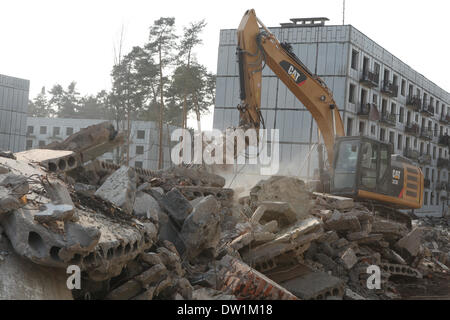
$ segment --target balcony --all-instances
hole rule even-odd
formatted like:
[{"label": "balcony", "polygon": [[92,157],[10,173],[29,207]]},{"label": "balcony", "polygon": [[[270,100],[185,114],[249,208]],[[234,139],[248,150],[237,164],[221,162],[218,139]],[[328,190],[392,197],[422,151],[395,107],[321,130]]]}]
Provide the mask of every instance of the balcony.
[{"label": "balcony", "polygon": [[396,116],[395,114],[391,114],[388,112],[383,112],[381,115],[381,119],[379,120],[383,123],[384,123],[389,126],[395,127],[396,125]]},{"label": "balcony", "polygon": [[442,146],[449,147],[450,145],[450,136],[446,135],[443,135],[439,137],[439,139],[438,144]]},{"label": "balcony", "polygon": [[431,183],[430,179],[424,179],[424,188],[430,188],[431,184]]},{"label": "balcony", "polygon": [[422,101],[420,97],[418,96],[408,96],[407,99],[406,106],[410,106],[411,107],[416,111],[420,111],[422,106]]},{"label": "balcony", "polygon": [[416,137],[420,135],[420,128],[418,124],[414,123],[410,123],[405,126],[405,132],[411,135],[416,136]]},{"label": "balcony", "polygon": [[442,113],[439,120],[440,123],[446,125],[450,124],[450,117],[449,115],[445,115]]},{"label": "balcony", "polygon": [[383,83],[381,90],[381,92],[388,96],[393,97],[397,97],[398,95],[398,86],[387,80],[384,80]]},{"label": "balcony", "polygon": [[360,81],[363,84],[371,88],[377,87],[379,84],[379,74],[366,70],[367,71],[363,71],[362,77]]},{"label": "balcony", "polygon": [[404,155],[405,157],[414,161],[418,161],[419,157],[419,152],[416,150],[412,150],[414,149],[407,148],[406,150],[405,148]]},{"label": "balcony", "polygon": [[447,187],[448,187],[448,183],[446,182],[441,181],[436,183],[436,187],[435,187],[437,191],[448,190]]},{"label": "balcony", "polygon": [[377,109],[377,107],[375,104],[371,103],[361,103],[358,110],[357,115],[362,118],[368,118],[370,114],[371,108],[373,108]]},{"label": "balcony", "polygon": [[428,116],[434,116],[434,107],[430,105],[425,101],[424,102],[422,106],[422,109],[420,111],[423,115]]},{"label": "balcony", "polygon": [[420,155],[418,160],[421,165],[431,165],[431,161],[432,161],[431,155],[425,154],[421,154],[423,155]]},{"label": "balcony", "polygon": [[420,137],[426,140],[432,140],[433,138],[433,131],[426,127],[425,127],[421,129],[420,133]]},{"label": "balcony", "polygon": [[442,158],[438,158],[437,164],[438,168],[447,168],[449,165],[449,160],[447,159]]}]

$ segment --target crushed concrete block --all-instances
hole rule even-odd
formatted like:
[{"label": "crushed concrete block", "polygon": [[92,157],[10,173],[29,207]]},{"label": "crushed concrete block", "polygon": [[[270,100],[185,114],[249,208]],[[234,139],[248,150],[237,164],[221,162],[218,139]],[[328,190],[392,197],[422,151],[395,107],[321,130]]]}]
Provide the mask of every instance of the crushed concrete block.
[{"label": "crushed concrete block", "polygon": [[121,208],[130,215],[132,212],[135,199],[136,185],[136,174],[133,168],[123,166],[108,177],[101,187],[95,192],[95,195],[116,205]]},{"label": "crushed concrete block", "polygon": [[252,224],[258,224],[256,223],[264,224],[274,220],[277,221],[279,226],[282,227],[290,226],[297,221],[297,217],[295,212],[293,208],[289,203],[283,202],[274,202],[262,201],[259,205],[250,220]]},{"label": "crushed concrete block", "polygon": [[140,217],[144,217],[158,221],[158,217],[160,213],[161,209],[157,201],[153,197],[148,194],[144,192],[137,192],[134,204],[133,211],[135,215]]},{"label": "crushed concrete block", "polygon": [[330,297],[335,297],[342,298],[344,294],[344,282],[340,279],[323,272],[311,272],[307,274],[281,283],[281,285],[298,297],[303,300],[325,300]]},{"label": "crushed concrete block", "polygon": [[74,190],[77,192],[81,192],[90,195],[95,193],[96,189],[96,187],[95,186],[81,183],[75,183],[74,186]]},{"label": "crushed concrete block", "polygon": [[27,181],[26,177],[10,173],[5,174],[0,174],[0,215],[4,213],[9,212],[22,207],[25,205],[25,202],[20,199],[29,192],[29,185]]},{"label": "crushed concrete block", "polygon": [[258,299],[271,300],[298,300],[295,296],[283,287],[268,278],[262,274],[241,261],[229,255],[227,255],[222,258],[218,264],[218,278],[221,284],[220,287],[222,291],[231,293],[239,299],[258,300]]},{"label": "crushed concrete block", "polygon": [[142,287],[147,287],[147,286],[160,280],[167,274],[167,270],[165,266],[161,264],[156,264],[136,277],[135,279],[141,283]]},{"label": "crushed concrete block", "polygon": [[250,190],[250,197],[252,202],[257,206],[262,202],[270,201],[275,202],[286,202],[290,204],[296,213],[299,220],[307,218],[309,216],[309,212],[313,204],[310,199],[310,195],[305,188],[305,183],[301,180],[291,177],[272,176],[269,179],[261,181]]},{"label": "crushed concrete block", "polygon": [[65,204],[60,204],[56,205],[52,203],[44,205],[44,210],[39,212],[34,215],[35,220],[41,223],[46,223],[58,221],[65,221],[69,220],[73,217],[75,210],[73,206]]},{"label": "crushed concrete block", "polygon": [[354,202],[352,198],[348,198],[331,195],[330,194],[314,193],[315,197],[322,198],[326,201],[327,205],[339,210],[345,210],[352,209],[354,206]]},{"label": "crushed concrete block", "polygon": [[354,251],[350,248],[349,248],[343,252],[340,256],[340,259],[343,264],[346,268],[348,270],[352,268],[358,261],[358,260]]},{"label": "crushed concrete block", "polygon": [[145,252],[140,255],[140,259],[151,266],[159,264],[162,264],[162,261],[160,257],[157,253],[151,252]]},{"label": "crushed concrete block", "polygon": [[367,299],[356,293],[350,289],[348,288],[345,289],[345,294],[344,298],[351,300],[367,300]]},{"label": "crushed concrete block", "polygon": [[198,289],[193,290],[192,299],[195,300],[236,300],[236,298],[234,295],[226,294],[224,292],[216,290],[211,288],[202,287]]},{"label": "crushed concrete block", "polygon": [[[181,228],[185,220],[192,211],[193,209],[192,205],[189,202],[177,188],[174,188],[164,196],[158,198],[155,197],[162,209],[166,210],[170,217],[175,222],[177,226]],[[152,195],[156,194],[152,191]]]},{"label": "crushed concrete block", "polygon": [[396,243],[396,247],[400,249],[401,250],[405,250],[413,257],[417,256],[420,250],[421,240],[423,233],[423,229],[421,228],[415,228],[415,229],[411,231],[411,232],[401,239]]},{"label": "crushed concrete block", "polygon": [[332,269],[336,268],[337,264],[333,261],[334,260],[327,255],[322,253],[318,253],[315,255],[315,259],[321,264],[328,270],[332,270]]},{"label": "crushed concrete block", "polygon": [[373,223],[372,224],[372,232],[375,233],[384,234],[382,235],[388,236],[394,239],[398,239],[405,236],[408,232],[408,231],[407,227],[403,224],[394,221],[383,219],[379,217],[375,217],[375,219]]},{"label": "crushed concrete block", "polygon": [[[309,244],[320,237],[323,233],[321,220],[315,218],[310,218],[299,222],[289,230],[283,233],[277,235],[275,239],[242,253],[244,261],[254,264],[261,264],[269,260],[279,256],[291,250],[301,250],[305,251],[309,248]],[[296,252],[299,254],[302,252]]]},{"label": "crushed concrete block", "polygon": [[361,226],[358,218],[353,215],[344,214],[336,210],[331,217],[325,223],[325,228],[328,230],[332,230],[340,232],[341,231],[354,232],[361,231]]},{"label": "crushed concrete block", "polygon": [[117,288],[113,290],[107,295],[106,299],[109,300],[128,300],[132,298],[140,293],[142,289],[142,287],[139,281],[132,279]]},{"label": "crushed concrete block", "polygon": [[220,205],[214,196],[208,196],[197,205],[189,216],[185,220],[181,230],[181,238],[183,239],[186,246],[186,252],[188,257],[192,259],[197,256],[205,250],[210,250],[214,257],[216,253],[216,248],[219,242],[221,233],[220,224],[221,220],[219,215]]}]

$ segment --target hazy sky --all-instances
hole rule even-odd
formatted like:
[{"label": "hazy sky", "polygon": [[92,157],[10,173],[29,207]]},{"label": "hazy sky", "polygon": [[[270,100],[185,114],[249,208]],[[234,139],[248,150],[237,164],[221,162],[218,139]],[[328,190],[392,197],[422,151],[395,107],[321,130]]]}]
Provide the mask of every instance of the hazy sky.
[{"label": "hazy sky", "polygon": [[[30,97],[34,97],[43,85],[49,89],[55,82],[66,86],[75,79],[82,94],[93,93],[110,87],[110,73],[114,59],[114,45],[118,43],[122,24],[125,31],[125,53],[134,45],[142,45],[147,39],[149,26],[160,17],[174,16],[179,29],[190,22],[205,19],[208,24],[203,34],[204,45],[198,49],[198,60],[216,73],[219,30],[237,27],[244,12],[253,7],[260,19],[268,26],[279,26],[279,22],[288,22],[290,18],[299,17],[326,16],[331,20],[328,24],[342,24],[342,0],[251,1],[243,0],[208,1],[204,0],[168,0],[164,1],[132,0],[0,0],[0,73],[31,80]],[[402,60],[444,89],[450,91],[449,63],[450,45],[448,15],[450,11],[450,2],[445,0],[346,0],[346,24],[351,24]],[[207,116],[205,123],[212,119]]]}]

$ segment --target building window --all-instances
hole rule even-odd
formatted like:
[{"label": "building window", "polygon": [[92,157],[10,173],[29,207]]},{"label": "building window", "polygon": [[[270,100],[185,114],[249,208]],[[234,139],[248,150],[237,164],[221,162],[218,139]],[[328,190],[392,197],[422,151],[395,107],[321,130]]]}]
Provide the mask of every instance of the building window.
[{"label": "building window", "polygon": [[428,192],[425,192],[424,197],[424,205],[427,206],[428,204]]},{"label": "building window", "polygon": [[391,114],[393,115],[397,115],[396,105],[395,103],[391,103]]},{"label": "building window", "polygon": [[434,169],[432,169],[431,172],[431,182],[434,182]]},{"label": "building window", "polygon": [[135,161],[135,165],[133,165],[137,168],[142,168],[143,166],[143,162],[141,161]]},{"label": "building window", "polygon": [[403,79],[401,83],[401,95],[404,96],[406,95],[406,80]]},{"label": "building window", "polygon": [[137,139],[145,139],[145,130],[138,130],[137,133]]},{"label": "building window", "polygon": [[351,65],[352,69],[357,70],[358,70],[359,54],[359,52],[355,50],[352,50],[352,54]]},{"label": "building window", "polygon": [[435,193],[431,192],[430,199],[430,205],[433,205],[434,203],[434,194]]},{"label": "building window", "polygon": [[380,141],[385,141],[386,136],[385,131],[384,127],[383,129],[382,127],[380,130]]},{"label": "building window", "polygon": [[360,135],[364,135],[365,133],[365,123],[362,121],[360,121],[359,124],[359,133]]},{"label": "building window", "polygon": [[53,127],[53,136],[57,136],[60,135],[60,127]]},{"label": "building window", "polygon": [[32,149],[33,145],[33,140],[26,140],[26,148],[27,150]]},{"label": "building window", "polygon": [[28,126],[27,129],[27,134],[33,134],[34,132],[34,126]]},{"label": "building window", "polygon": [[435,161],[436,157],[437,149],[434,145],[433,150],[433,158]]},{"label": "building window", "polygon": [[349,93],[349,102],[351,103],[355,103],[355,96],[356,86],[354,84],[350,84]]},{"label": "building window", "polygon": [[73,134],[74,130],[72,127],[67,127],[66,130],[66,135],[69,136]]},{"label": "building window", "polygon": [[376,127],[377,126],[373,125],[371,127],[371,135],[374,135],[375,137],[376,133]]},{"label": "building window", "polygon": [[353,120],[352,118],[347,118],[347,136],[352,136],[352,132]]},{"label": "building window", "polygon": [[46,141],[40,140],[38,144],[39,146],[39,148],[41,148],[45,146],[46,145],[45,142]]},{"label": "building window", "polygon": [[403,144],[402,146],[403,138],[403,137],[400,133],[398,136],[397,147],[398,145],[398,150],[402,150]]},{"label": "building window", "polygon": [[143,155],[144,153],[144,147],[142,146],[136,146],[136,154],[139,155]]},{"label": "building window", "polygon": [[400,107],[399,116],[399,121],[400,123],[404,123],[404,108],[402,107]]},{"label": "building window", "polygon": [[47,127],[45,126],[41,126],[40,129],[40,134],[46,134],[47,132]]},{"label": "building window", "polygon": [[389,142],[394,145],[395,141],[395,132],[391,131],[389,133]]}]

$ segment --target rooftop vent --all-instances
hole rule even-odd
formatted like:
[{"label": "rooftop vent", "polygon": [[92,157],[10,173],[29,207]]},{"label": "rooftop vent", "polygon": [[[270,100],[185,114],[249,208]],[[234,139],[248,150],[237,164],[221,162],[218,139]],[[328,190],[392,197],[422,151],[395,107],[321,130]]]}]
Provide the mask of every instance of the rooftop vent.
[{"label": "rooftop vent", "polygon": [[324,26],[326,21],[329,21],[329,19],[325,17],[316,17],[314,18],[294,18],[290,19],[291,23],[281,23],[279,24],[283,27],[309,27],[320,26]]}]

